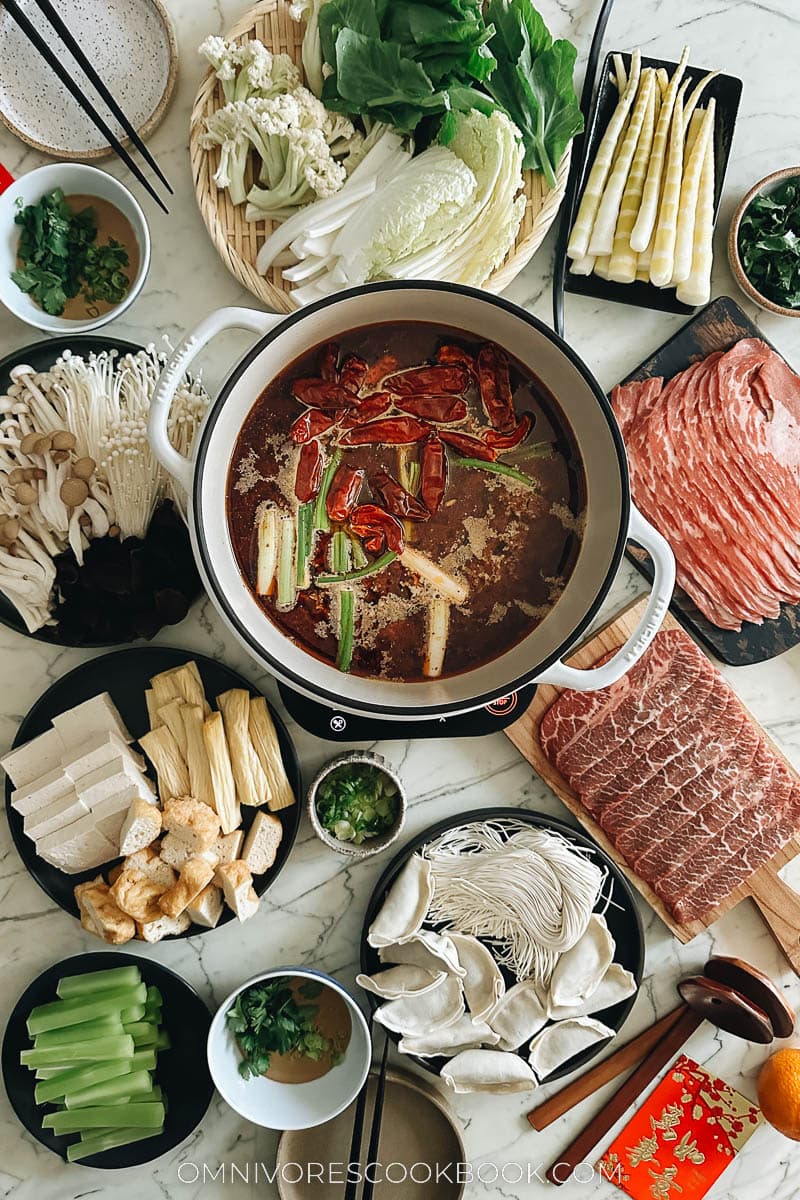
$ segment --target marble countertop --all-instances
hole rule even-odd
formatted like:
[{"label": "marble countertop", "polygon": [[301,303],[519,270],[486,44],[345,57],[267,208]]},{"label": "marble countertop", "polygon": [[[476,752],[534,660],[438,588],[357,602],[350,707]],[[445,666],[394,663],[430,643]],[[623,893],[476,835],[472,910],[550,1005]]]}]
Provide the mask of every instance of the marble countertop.
[{"label": "marble countertop", "polygon": [[[717,235],[713,294],[737,294],[725,258],[725,231],[734,207],[750,183],[793,160],[800,133],[800,13],[794,0],[619,0],[604,43],[615,50],[635,46],[674,60],[689,41],[694,62],[711,64],[744,79],[744,90]],[[351,865],[323,848],[304,821],[291,860],[255,919],[188,940],[158,944],[146,952],[186,977],[212,1005],[260,965],[313,964],[352,985],[364,906],[382,866],[381,860]],[[153,267],[141,298],[109,332],[145,342],[180,335],[219,304],[252,304],[216,257],[194,203],[187,151],[188,116],[201,68],[195,49],[207,32],[224,32],[244,10],[243,0],[166,0],[178,34],[182,69],[172,109],[150,144],[177,191],[168,219],[144,198],[153,236]],[[190,1141],[150,1166],[114,1174],[64,1164],[21,1130],[3,1093],[0,1097],[0,1196],[23,1200],[68,1200],[93,1195],[124,1200],[276,1196],[255,1164],[273,1165],[277,1135],[245,1124],[217,1098]],[[411,798],[406,837],[459,810],[499,804],[536,808],[563,818],[568,814],[503,735],[476,740],[385,742],[377,746],[402,773]],[[514,1181],[551,1161],[612,1092],[611,1086],[539,1135],[524,1120],[532,1096],[455,1098],[470,1161],[484,1180],[469,1185],[466,1196],[516,1200],[549,1192],[550,1184]],[[646,978],[622,1036],[629,1039],[674,1005],[676,979],[697,969],[711,951],[742,955],[765,971],[800,1005],[800,985],[755,910],[747,901],[686,947],[679,944],[644,902],[640,902],[647,943]],[[24,870],[3,822],[0,832],[0,951],[3,963],[0,1018],[5,1019],[20,992],[39,972],[63,956],[98,948],[77,923],[53,906]],[[681,326],[682,318],[567,297],[567,337],[605,386],[610,386]],[[8,746],[24,713],[49,684],[93,653],[47,647],[0,629],[0,752]],[[800,646],[769,664],[725,671],[736,690],[800,768],[800,652]],[[763,1127],[716,1185],[714,1200],[789,1200],[800,1192],[800,1147]],[[751,1098],[766,1051],[704,1026],[688,1042],[688,1052]],[[273,695],[273,687],[226,632],[207,602],[157,640],[205,652],[237,667]],[[540,6],[554,33],[572,38],[585,55],[598,5],[587,0],[541,0]],[[552,236],[506,294],[549,321]],[[800,364],[800,323],[751,312],[761,327],[794,364]],[[37,166],[41,159],[0,126],[0,160],[16,175]],[[4,312],[0,314],[0,355],[38,339],[37,334]],[[332,754],[330,746],[294,727],[307,778]],[[643,589],[640,576],[624,566],[604,610],[607,617]],[[211,387],[220,379],[244,343],[217,342],[204,368]],[[561,1189],[563,1200],[615,1195],[600,1177]],[[102,166],[125,178],[121,165],[111,159]]]}]

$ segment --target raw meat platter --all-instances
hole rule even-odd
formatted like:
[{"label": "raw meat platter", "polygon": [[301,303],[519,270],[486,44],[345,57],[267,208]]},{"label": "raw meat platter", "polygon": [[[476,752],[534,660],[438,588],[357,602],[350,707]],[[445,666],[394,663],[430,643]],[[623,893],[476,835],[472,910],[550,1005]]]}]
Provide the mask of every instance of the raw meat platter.
[{"label": "raw meat platter", "polygon": [[[713,301],[624,380],[621,384],[662,376],[666,382],[692,365],[717,352],[728,350],[743,338],[755,338],[771,346],[758,328],[732,298],[723,296]],[[720,628],[707,619],[683,588],[677,585],[671,606],[682,623],[722,661],[732,666],[749,665],[776,657],[800,642],[800,604],[781,603],[778,617],[764,619],[762,625],[744,620],[739,631]],[[650,561],[639,547],[629,544],[629,556],[647,578],[652,579]]]}]

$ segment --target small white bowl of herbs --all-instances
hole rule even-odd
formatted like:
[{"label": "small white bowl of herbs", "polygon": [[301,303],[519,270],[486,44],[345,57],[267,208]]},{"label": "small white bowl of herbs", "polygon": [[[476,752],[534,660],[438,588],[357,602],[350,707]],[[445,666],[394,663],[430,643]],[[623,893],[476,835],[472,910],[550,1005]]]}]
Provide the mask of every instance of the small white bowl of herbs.
[{"label": "small white bowl of herbs", "polygon": [[313,828],[320,840],[337,852],[358,858],[368,857],[384,850],[396,840],[404,826],[407,802],[404,789],[399,777],[382,756],[368,751],[352,751],[333,758],[317,775],[308,792],[307,811]]}]

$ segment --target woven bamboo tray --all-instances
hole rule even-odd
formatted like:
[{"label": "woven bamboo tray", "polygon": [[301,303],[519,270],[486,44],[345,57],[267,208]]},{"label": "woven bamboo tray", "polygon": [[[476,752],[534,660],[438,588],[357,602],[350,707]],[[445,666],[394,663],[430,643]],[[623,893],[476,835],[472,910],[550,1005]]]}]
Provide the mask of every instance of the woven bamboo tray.
[{"label": "woven bamboo tray", "polygon": [[[289,285],[284,283],[280,269],[274,267],[265,278],[256,271],[255,262],[259,250],[274,225],[270,221],[249,222],[245,221],[245,205],[233,206],[226,191],[218,189],[213,178],[219,162],[219,149],[206,150],[200,145],[204,119],[224,104],[222,91],[210,67],[202,79],[192,111],[190,131],[190,156],[196,197],[200,211],[212,240],[225,265],[238,281],[268,308],[276,311],[289,312],[294,308],[289,298]],[[483,285],[489,291],[499,293],[513,280],[535,253],[556,217],[566,187],[570,155],[568,147],[558,168],[556,188],[548,189],[540,172],[525,172],[524,187],[527,203],[515,245],[501,265]],[[239,41],[257,37],[274,53],[288,53],[297,65],[301,64],[302,25],[290,17],[288,0],[261,0],[228,32],[227,37]]]}]

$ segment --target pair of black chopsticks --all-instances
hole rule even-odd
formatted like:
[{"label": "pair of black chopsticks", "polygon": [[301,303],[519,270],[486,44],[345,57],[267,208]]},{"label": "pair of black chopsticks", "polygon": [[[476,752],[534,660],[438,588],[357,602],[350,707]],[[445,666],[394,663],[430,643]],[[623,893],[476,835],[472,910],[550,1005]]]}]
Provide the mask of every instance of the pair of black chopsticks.
[{"label": "pair of black chopsticks", "polygon": [[[389,1042],[388,1034],[384,1033],[384,1043],[380,1069],[377,1079],[370,1135],[366,1160],[364,1164],[364,1184],[360,1200],[371,1200],[375,1181],[375,1166],[378,1161],[378,1156],[385,1090]],[[354,1165],[361,1163],[360,1149],[362,1140],[369,1086],[369,1074],[357,1100],[348,1165],[348,1173],[344,1200],[356,1200],[359,1179],[358,1174],[354,1175],[352,1169]],[[373,1026],[370,1018],[370,1036]]]},{"label": "pair of black chopsticks", "polygon": [[[50,46],[16,0],[0,0],[2,5],[89,118],[103,135],[119,158],[124,162],[164,212],[168,214],[168,209],[137,164],[69,73],[56,50]],[[33,0],[48,21],[135,146],[155,172],[171,195],[173,189],[137,132],[87,57],[77,41],[50,0]]]}]

